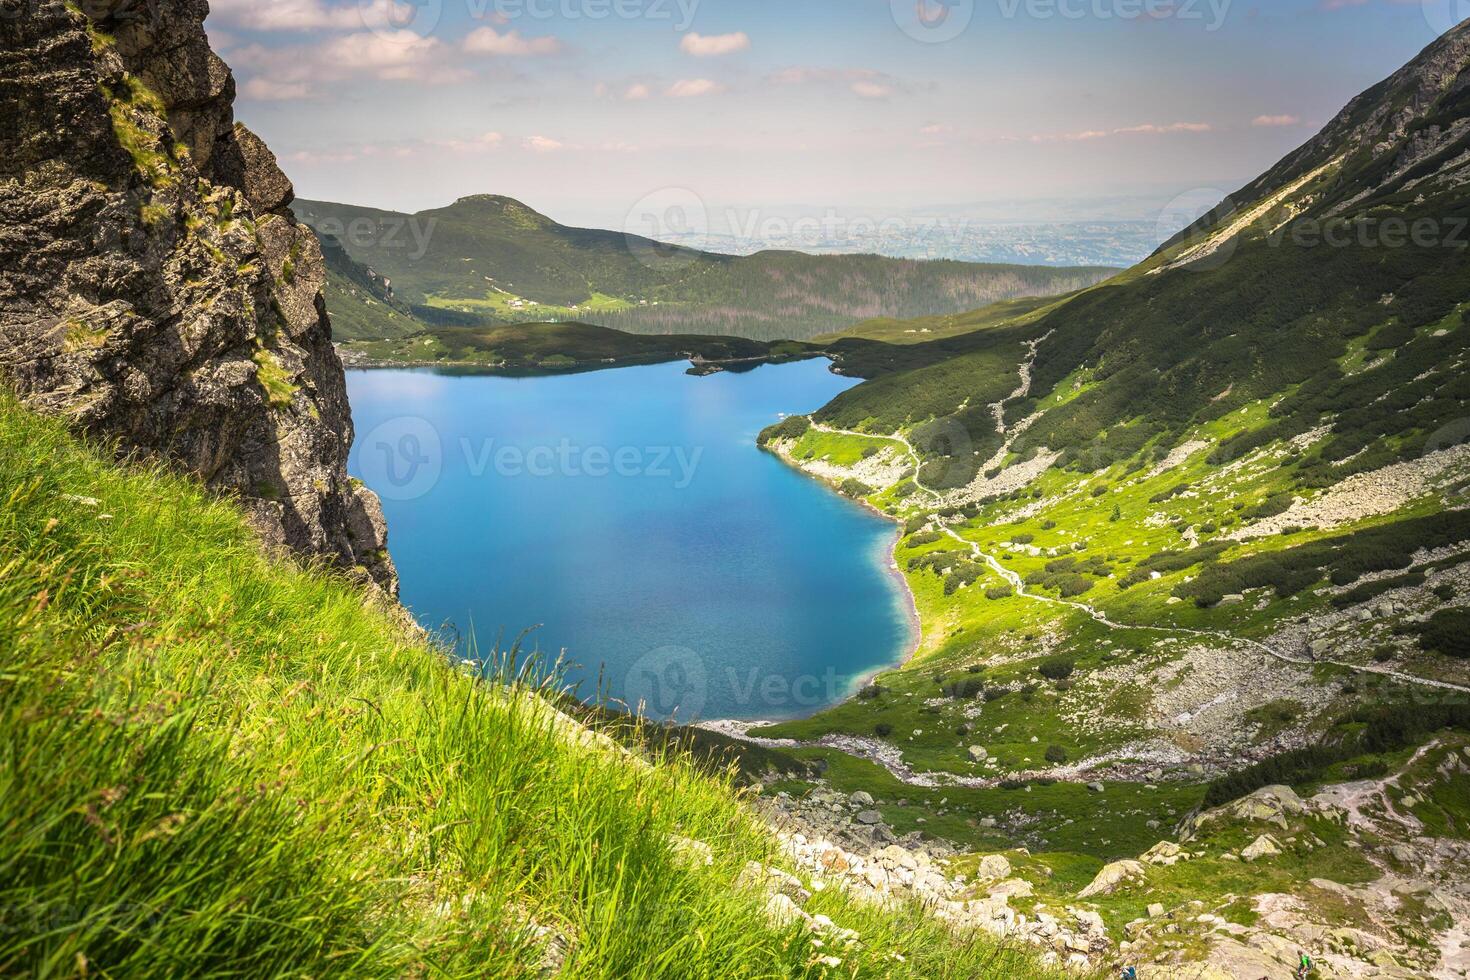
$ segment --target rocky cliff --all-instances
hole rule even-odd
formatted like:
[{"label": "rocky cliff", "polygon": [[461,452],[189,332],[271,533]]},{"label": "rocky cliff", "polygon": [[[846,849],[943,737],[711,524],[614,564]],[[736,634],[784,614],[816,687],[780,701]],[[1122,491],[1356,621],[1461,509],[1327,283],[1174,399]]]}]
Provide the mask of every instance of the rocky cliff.
[{"label": "rocky cliff", "polygon": [[326,275],[317,241],[289,212],[294,190],[261,140],[233,119],[234,82],[228,67],[211,51],[201,24],[208,10],[205,0],[89,0],[84,9],[48,0],[0,0],[0,375],[35,409],[65,416],[81,432],[116,443],[119,454],[165,458],[220,492],[236,496],[268,543],[328,560],[392,592],[397,588],[378,500],[345,473],[352,432],[342,367],[333,350],[321,289]]}]

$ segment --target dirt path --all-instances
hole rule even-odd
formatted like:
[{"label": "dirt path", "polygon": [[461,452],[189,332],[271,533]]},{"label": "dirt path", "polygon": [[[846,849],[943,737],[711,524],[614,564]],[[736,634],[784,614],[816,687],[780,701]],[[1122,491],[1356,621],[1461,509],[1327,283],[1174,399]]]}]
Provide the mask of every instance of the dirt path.
[{"label": "dirt path", "polygon": [[1293,657],[1259,641],[1229,633],[1172,626],[1131,625],[1118,623],[1109,619],[1105,613],[1085,603],[1042,595],[1027,591],[1023,580],[1017,573],[1005,567],[992,556],[982,551],[978,545],[962,537],[950,527],[944,526],[943,532],[968,548],[1013,587],[1018,595],[1036,601],[1069,607],[1083,612],[1097,622],[1112,629],[1127,630],[1143,630],[1207,638],[1245,644],[1282,662],[1298,666],[1332,665],[1357,673],[1389,677],[1407,683],[1432,688],[1470,693],[1470,687],[1415,676],[1385,668],[1353,664],[1337,660]]}]

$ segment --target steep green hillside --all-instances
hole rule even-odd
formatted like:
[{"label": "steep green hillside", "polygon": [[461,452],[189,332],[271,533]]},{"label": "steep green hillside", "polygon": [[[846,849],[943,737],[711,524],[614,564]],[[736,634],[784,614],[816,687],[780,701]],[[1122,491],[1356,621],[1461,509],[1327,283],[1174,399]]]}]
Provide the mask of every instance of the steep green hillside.
[{"label": "steep green hillside", "polygon": [[1043,976],[1034,963],[987,940],[956,939],[912,905],[880,910],[827,889],[805,900],[806,908],[860,934],[858,939],[780,915],[744,867],[752,859],[779,864],[774,843],[722,776],[703,774],[676,756],[643,762],[561,717],[524,685],[482,681],[336,576],[265,556],[232,505],[209,498],[195,484],[154,469],[120,470],[5,396],[0,396],[0,904],[0,973],[22,975],[540,976],[608,977]]},{"label": "steep green hillside", "polygon": [[638,333],[735,335],[764,340],[802,340],[870,318],[944,315],[1011,298],[1064,293],[1095,283],[1113,270],[1094,268],[1053,268],[889,259],[876,256],[815,256],[779,250],[737,257],[673,247],[617,232],[564,227],[510,198],[483,195],[465,198],[448,207],[409,215],[326,202],[298,201],[292,206],[299,217],[321,233],[339,236],[353,259],[390,278],[396,293],[426,320],[445,314],[482,321],[576,319]]},{"label": "steep green hillside", "polygon": [[338,343],[364,339],[395,339],[425,329],[428,325],[417,318],[407,305],[398,300],[390,281],[350,257],[337,238],[330,235],[318,234],[327,275],[323,293],[327,303],[334,341]]},{"label": "steep green hillside", "polygon": [[[1412,65],[1354,101],[1323,133],[1139,266],[1043,313],[1013,321],[1016,341],[1048,336],[1035,356],[1033,394],[1008,406],[1013,422],[1045,409],[1013,447],[1019,454],[1060,450],[1065,465],[1092,471],[1137,456],[1160,459],[1194,428],[1229,416],[1264,397],[1273,401],[1269,417],[1223,441],[1217,460],[1329,423],[1333,435],[1294,465],[1298,486],[1322,486],[1350,474],[1417,456],[1442,428],[1464,418],[1470,389],[1460,368],[1466,348],[1465,302],[1470,293],[1470,196],[1465,195],[1467,121],[1466,31],[1445,36]],[[939,367],[891,380],[892,397],[854,390],[823,414],[834,422],[871,417],[875,428],[890,430],[936,415],[953,417],[976,445],[991,445],[999,428],[961,407],[971,396],[972,365],[950,359]]]},{"label": "steep green hillside", "polygon": [[[1116,884],[1088,896],[1157,963],[1211,963],[1232,976],[1280,975],[1300,948],[1331,959],[1332,975],[1449,975],[1466,950],[1450,924],[1470,914],[1470,885],[1453,860],[1416,867],[1418,854],[1462,855],[1470,845],[1466,735],[1470,715],[1470,327],[1470,21],[1353,103],[1315,139],[1136,269],[1046,306],[977,311],[971,333],[950,333],[957,319],[878,323],[829,345],[841,369],[868,379],[808,418],[788,419],[762,434],[763,445],[904,523],[894,558],[914,596],[924,635],[910,663],[879,675],[859,697],[811,718],[754,728],[749,734],[827,768],[823,778],[782,784],[801,798],[864,790],[898,833],[918,826],[980,851],[1026,846],[1037,899],[1051,903],[1115,867]],[[1202,803],[1230,808],[1229,830],[1200,833],[1175,823]],[[1324,795],[1280,808],[1273,782]],[[1400,896],[1432,896],[1422,908]]]}]

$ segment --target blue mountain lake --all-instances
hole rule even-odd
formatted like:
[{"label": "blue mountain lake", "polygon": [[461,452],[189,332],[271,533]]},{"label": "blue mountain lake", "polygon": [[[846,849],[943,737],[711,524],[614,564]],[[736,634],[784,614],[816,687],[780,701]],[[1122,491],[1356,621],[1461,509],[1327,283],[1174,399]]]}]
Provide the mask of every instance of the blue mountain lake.
[{"label": "blue mountain lake", "polygon": [[504,647],[531,626],[526,646],[567,660],[566,679],[585,700],[601,695],[643,709],[648,716],[681,720],[783,718],[809,714],[846,698],[862,678],[897,661],[912,639],[907,599],[888,566],[896,527],[755,447],[755,436],[781,414],[811,412],[854,383],[830,373],[823,360],[700,377],[688,375],[682,362],[533,379],[419,369],[354,370],[347,374],[357,438],[349,470],[382,496],[405,603],[424,626],[458,638],[461,654]]}]

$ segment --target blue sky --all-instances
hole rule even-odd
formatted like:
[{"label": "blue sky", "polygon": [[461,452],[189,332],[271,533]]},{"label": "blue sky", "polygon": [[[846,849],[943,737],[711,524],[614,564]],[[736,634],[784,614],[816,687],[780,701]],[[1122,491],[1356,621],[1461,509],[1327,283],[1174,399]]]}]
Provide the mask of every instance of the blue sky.
[{"label": "blue sky", "polygon": [[1193,188],[1233,190],[1305,140],[1351,97],[1390,73],[1431,42],[1465,0],[674,0],[316,0],[213,0],[209,33],[240,82],[237,116],[272,144],[302,196],[416,211],[474,193],[509,194],[564,222],[614,226],[641,201],[690,194],[712,208],[828,207],[885,211],[1003,202],[1013,215],[1035,199],[1137,198],[1141,218],[1153,202]]}]

